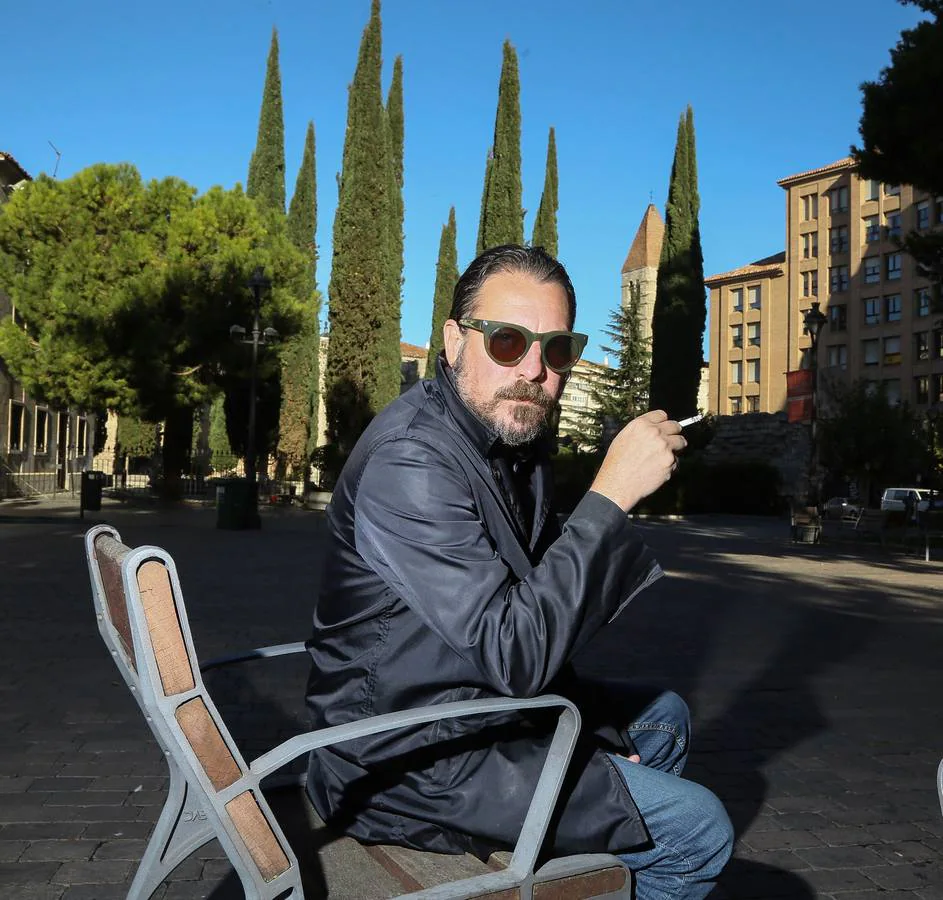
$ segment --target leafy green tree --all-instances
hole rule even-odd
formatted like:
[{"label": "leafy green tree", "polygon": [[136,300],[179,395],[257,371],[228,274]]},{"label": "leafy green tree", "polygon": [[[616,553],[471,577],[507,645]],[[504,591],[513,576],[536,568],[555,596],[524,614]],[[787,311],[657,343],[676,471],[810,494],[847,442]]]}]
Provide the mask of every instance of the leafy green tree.
[{"label": "leafy green tree", "polygon": [[374,0],[370,19],[364,31],[354,76],[349,92],[348,115],[338,201],[334,222],[333,261],[329,290],[329,345],[325,379],[328,439],[332,447],[325,465],[336,472],[373,415],[398,393],[400,378],[399,355],[394,364],[382,350],[381,340],[390,338],[387,329],[390,285],[390,230],[393,183],[389,134],[381,91],[381,28],[379,2]]},{"label": "leafy green tree", "polygon": [[432,322],[425,373],[426,378],[435,378],[435,361],[444,346],[443,327],[451,309],[452,296],[459,277],[457,261],[457,244],[455,210],[454,205],[450,210],[447,223],[442,227],[437,264],[434,290]]},{"label": "leafy green tree", "polygon": [[235,459],[227,434],[223,395],[219,393],[214,397],[210,407],[210,415],[208,442],[212,468],[217,471],[224,471],[231,468]]},{"label": "leafy green tree", "polygon": [[667,204],[665,233],[657,280],[657,290],[652,323],[652,356],[650,397],[651,407],[665,409],[671,417],[680,418],[697,412],[697,396],[701,375],[703,334],[706,321],[706,305],[699,225],[699,203],[693,111],[690,106],[679,122]]},{"label": "leafy green tree", "polygon": [[503,49],[503,60],[499,87],[493,146],[486,167],[477,253],[497,245],[510,243],[523,244],[523,219],[520,139],[521,140],[520,90],[517,55],[510,41],[506,39]]},{"label": "leafy green tree", "polygon": [[277,30],[273,28],[260,113],[256,147],[250,161],[246,191],[247,195],[255,199],[266,208],[285,213],[285,167],[284,130],[281,81],[279,65],[279,47]]},{"label": "leafy green tree", "polygon": [[[934,196],[943,195],[943,126],[939,114],[939,85],[943,83],[943,0],[900,0],[904,4],[917,6],[931,17],[902,32],[896,47],[891,52],[891,63],[881,71],[878,80],[862,83],[862,113],[859,125],[862,146],[850,148],[863,177],[877,179],[889,184],[909,184]],[[933,282],[937,308],[941,310],[941,285],[943,281],[943,233],[938,231],[925,233],[911,231],[903,243],[904,248],[917,262],[923,275]]]},{"label": "leafy green tree", "polygon": [[535,220],[531,245],[544,247],[555,258],[558,253],[558,233],[557,224],[558,190],[557,155],[554,128],[551,127],[549,133],[544,188]]},{"label": "leafy green tree", "polygon": [[649,343],[642,331],[640,287],[636,285],[631,287],[629,303],[612,312],[605,332],[613,343],[602,348],[616,363],[609,368],[595,371],[592,395],[595,408],[587,420],[587,441],[597,449],[604,450],[613,436],[630,421],[647,410],[650,364]]},{"label": "leafy green tree", "polygon": [[304,277],[304,260],[286,236],[284,217],[267,219],[241,190],[214,188],[197,198],[192,187],[173,177],[144,184],[133,166],[99,164],[60,182],[43,176],[15,193],[0,216],[0,280],[24,319],[25,330],[8,321],[0,323],[0,352],[14,376],[32,393],[58,405],[101,409],[164,423],[163,462],[166,494],[174,496],[190,444],[193,409],[213,398],[224,372],[237,373],[248,365],[246,349],[233,344],[229,336],[230,325],[251,319],[251,298],[244,284],[256,266],[264,266],[274,284],[263,300],[263,317],[287,337],[300,328],[299,287]]},{"label": "leafy green tree", "polygon": [[117,420],[115,457],[150,457],[158,450],[157,435],[159,426],[153,422],[147,422],[133,416],[119,416]]},{"label": "leafy green tree", "polygon": [[301,330],[294,338],[284,343],[281,352],[282,374],[281,380],[282,390],[278,448],[280,468],[291,470],[307,483],[310,459],[316,445],[319,401],[319,356],[320,334],[319,325],[320,297],[316,287],[317,250],[315,241],[317,208],[316,203],[315,141],[313,123],[309,121],[302,159],[289,209],[287,225],[288,233],[295,246],[306,258],[307,270],[301,301],[305,310]]},{"label": "leafy green tree", "polygon": [[827,471],[837,479],[856,479],[866,499],[882,488],[897,483],[911,483],[926,467],[926,439],[923,420],[906,406],[889,404],[884,385],[861,378],[848,385],[836,382],[826,387],[829,398],[817,423],[817,439],[819,459]]}]

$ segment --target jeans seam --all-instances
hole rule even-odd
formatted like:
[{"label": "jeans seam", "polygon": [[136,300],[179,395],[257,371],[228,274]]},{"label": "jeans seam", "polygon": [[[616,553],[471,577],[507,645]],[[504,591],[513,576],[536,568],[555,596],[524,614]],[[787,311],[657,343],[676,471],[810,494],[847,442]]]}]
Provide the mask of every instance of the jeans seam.
[{"label": "jeans seam", "polygon": [[[677,727],[666,723],[652,722],[643,722],[639,723],[634,723],[627,728],[629,735],[634,731],[660,731],[672,735],[674,741],[680,752],[684,753],[686,748],[686,743],[683,735]],[[676,764],[671,767],[672,773],[680,777],[682,770]]]}]

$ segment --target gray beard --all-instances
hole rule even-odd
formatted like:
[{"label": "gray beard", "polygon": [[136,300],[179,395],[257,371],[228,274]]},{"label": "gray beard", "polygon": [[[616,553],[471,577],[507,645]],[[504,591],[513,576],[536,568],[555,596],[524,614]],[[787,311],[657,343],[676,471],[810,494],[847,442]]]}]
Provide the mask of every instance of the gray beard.
[{"label": "gray beard", "polygon": [[[523,446],[536,440],[547,431],[555,402],[539,385],[523,380],[499,389],[491,399],[482,403],[472,399],[465,387],[466,376],[462,348],[458,353],[453,369],[456,387],[460,396],[473,412],[492,429],[504,444],[511,447]],[[497,418],[496,412],[501,402],[507,400],[529,400],[535,405],[515,406],[513,410],[512,422]]]}]

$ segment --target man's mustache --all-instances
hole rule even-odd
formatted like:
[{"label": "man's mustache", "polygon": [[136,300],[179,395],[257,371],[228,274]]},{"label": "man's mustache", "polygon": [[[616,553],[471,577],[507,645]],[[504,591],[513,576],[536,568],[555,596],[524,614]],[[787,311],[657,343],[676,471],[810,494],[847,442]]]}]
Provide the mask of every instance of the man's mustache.
[{"label": "man's mustache", "polygon": [[539,385],[526,381],[519,381],[501,388],[494,395],[494,400],[529,401],[539,405],[546,410],[551,410],[555,402]]}]

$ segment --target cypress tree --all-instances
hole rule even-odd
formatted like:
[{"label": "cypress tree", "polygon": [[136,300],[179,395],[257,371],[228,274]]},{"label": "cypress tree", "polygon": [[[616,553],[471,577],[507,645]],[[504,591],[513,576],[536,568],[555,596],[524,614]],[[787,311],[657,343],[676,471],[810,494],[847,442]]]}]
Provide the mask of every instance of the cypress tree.
[{"label": "cypress tree", "polygon": [[486,160],[485,175],[484,173],[482,196],[480,208],[480,214],[476,246],[476,255],[480,254],[485,247],[484,241],[485,239],[484,231],[485,223],[485,212],[488,206],[489,187],[490,183],[493,161],[493,150],[489,148]]},{"label": "cypress tree", "polygon": [[509,243],[523,244],[523,222],[520,142],[521,138],[520,93],[518,65],[516,53],[510,41],[506,39],[503,49],[503,60],[499,88],[493,147],[486,169],[479,234],[478,252],[493,246]]},{"label": "cypress tree", "polygon": [[549,134],[544,187],[539,208],[535,219],[531,244],[542,247],[555,258],[558,253],[558,237],[557,224],[558,190],[557,158],[554,127],[550,127]]},{"label": "cypress tree", "polygon": [[703,332],[706,319],[703,267],[698,221],[699,205],[693,112],[690,106],[679,122],[665,218],[665,233],[658,273],[656,298],[652,323],[652,367],[650,397],[652,408],[664,408],[674,418],[689,416],[697,411],[697,396],[701,374]]},{"label": "cypress tree", "polygon": [[279,48],[277,30],[273,28],[260,113],[256,147],[250,162],[247,182],[246,193],[266,208],[285,212],[285,170],[284,131],[281,82],[279,66]]},{"label": "cypress tree", "polygon": [[381,90],[381,27],[378,0],[373,0],[370,19],[364,31],[356,69],[349,93],[347,125],[337,207],[334,220],[333,261],[328,293],[330,341],[325,376],[328,433],[331,446],[324,463],[329,475],[334,474],[373,415],[391,396],[390,384],[398,394],[400,376],[398,352],[395,369],[379,370],[378,360],[387,361],[380,348],[384,312],[383,299],[389,295],[391,198],[390,187],[393,182],[389,136]]},{"label": "cypress tree", "polygon": [[283,468],[290,468],[307,483],[308,465],[316,445],[319,402],[319,324],[320,298],[316,284],[317,249],[315,240],[317,211],[314,125],[308,122],[302,159],[288,213],[287,228],[290,239],[306,257],[307,269],[303,295],[304,319],[301,331],[282,347],[282,399],[279,429],[279,459]]},{"label": "cypress tree", "polygon": [[457,251],[455,209],[453,205],[450,209],[447,223],[442,227],[436,271],[433,306],[432,324],[425,373],[425,378],[433,378],[435,374],[435,360],[443,348],[443,326],[449,315],[454,289],[459,277],[457,261]]}]

